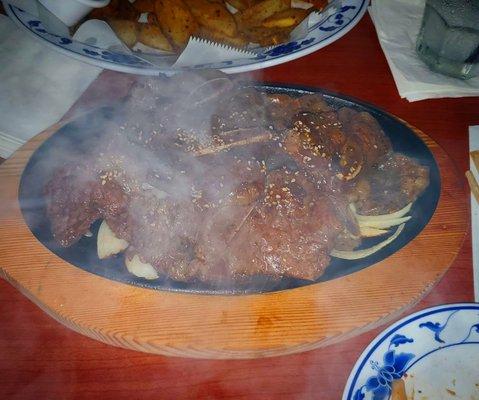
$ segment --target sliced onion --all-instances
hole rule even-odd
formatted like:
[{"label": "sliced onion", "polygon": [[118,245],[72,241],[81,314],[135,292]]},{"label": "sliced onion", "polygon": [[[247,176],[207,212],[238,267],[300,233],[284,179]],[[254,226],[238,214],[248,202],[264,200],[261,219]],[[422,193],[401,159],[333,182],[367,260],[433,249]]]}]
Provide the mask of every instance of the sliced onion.
[{"label": "sliced onion", "polygon": [[351,260],[361,259],[373,254],[380,250],[395,240],[400,234],[404,228],[405,224],[403,223],[396,229],[395,233],[385,240],[369,248],[360,250],[353,251],[349,251],[333,250],[330,255],[337,258]]},{"label": "sliced onion", "polygon": [[159,276],[157,272],[151,264],[147,263],[143,263],[140,259],[138,255],[134,255],[132,259],[125,257],[125,265],[129,272],[134,275],[140,277],[150,280],[157,279]]},{"label": "sliced onion", "polygon": [[100,259],[104,259],[119,253],[124,250],[129,246],[128,242],[124,240],[117,237],[116,236],[107,224],[105,220],[103,220],[100,226],[97,237],[97,254]]},{"label": "sliced onion", "polygon": [[395,212],[389,214],[375,215],[363,215],[357,214],[355,206],[351,202],[350,207],[355,215],[358,221],[380,221],[393,219],[400,218],[407,214],[411,210],[413,202],[411,202],[401,209]]},{"label": "sliced onion", "polygon": [[411,216],[407,216],[407,217],[391,219],[387,219],[380,221],[361,221],[359,222],[360,228],[363,227],[369,227],[381,229],[387,228],[399,225],[406,222],[411,219]]},{"label": "sliced onion", "polygon": [[361,226],[360,229],[360,233],[361,237],[374,237],[383,235],[388,233],[389,231],[390,230],[380,229],[376,228],[367,226]]}]

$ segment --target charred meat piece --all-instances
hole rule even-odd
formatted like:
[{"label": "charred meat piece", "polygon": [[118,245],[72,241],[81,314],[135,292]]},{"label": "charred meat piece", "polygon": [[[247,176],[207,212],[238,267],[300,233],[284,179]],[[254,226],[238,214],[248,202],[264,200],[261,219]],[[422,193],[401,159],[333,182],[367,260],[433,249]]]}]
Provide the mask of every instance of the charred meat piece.
[{"label": "charred meat piece", "polygon": [[352,191],[353,197],[350,198],[355,202],[358,213],[366,215],[385,214],[397,211],[418,198],[429,184],[429,169],[421,165],[414,160],[401,154],[395,153],[390,153],[385,157],[378,161],[355,185]]},{"label": "charred meat piece", "polygon": [[169,197],[162,199],[150,195],[140,194],[132,197],[128,213],[121,216],[123,219],[112,224],[112,230],[117,234],[116,228],[120,222],[129,230],[130,244],[128,251],[129,256],[138,255],[142,262],[150,263],[158,272],[175,280],[186,281],[194,278],[188,266],[194,257],[194,246],[197,233],[202,221],[202,214],[198,213],[193,203],[179,200]]},{"label": "charred meat piece", "polygon": [[334,207],[327,197],[321,196],[310,182],[292,174],[287,174],[283,171],[274,171],[268,177],[265,197],[251,212],[229,244],[229,265],[236,276],[266,275],[271,276],[284,276],[308,280],[313,280],[319,277],[330,262],[329,254],[341,229],[341,224],[335,213]]},{"label": "charred meat piece", "polygon": [[60,169],[45,187],[45,194],[47,201],[47,213],[50,219],[54,238],[60,245],[67,247],[79,240],[89,229],[90,225],[99,218],[110,218],[122,212],[127,207],[128,198],[117,184],[113,182],[104,182],[91,170],[89,165],[79,163]]},{"label": "charred meat piece", "polygon": [[281,94],[269,94],[266,96],[267,100],[266,105],[266,111],[273,127],[278,130],[282,130],[291,127],[292,118],[301,110],[301,105],[299,99],[288,95],[279,93]]},{"label": "charred meat piece", "polygon": [[366,167],[373,165],[377,160],[387,154],[392,148],[389,140],[382,130],[375,118],[366,112],[359,112],[352,109],[344,107],[337,111],[338,118],[347,136],[352,136],[356,138],[357,142],[361,144],[361,151],[363,155]]},{"label": "charred meat piece", "polygon": [[268,119],[265,110],[266,99],[264,94],[252,88],[246,88],[238,91],[225,98],[218,105],[216,112],[212,115],[211,122],[211,129],[214,134],[221,134],[224,132],[232,131],[244,128],[256,128],[260,126],[267,126]]},{"label": "charred meat piece", "polygon": [[[372,165],[379,158],[383,156],[391,150],[390,142],[385,136],[376,120],[366,112],[360,113],[350,109],[344,108],[337,113],[322,104],[322,100],[313,99],[309,98],[306,103],[318,112],[302,112],[296,115],[293,121],[293,127],[289,132],[285,140],[285,149],[298,163],[302,165],[316,177],[322,185],[334,185],[333,175],[341,181],[349,181],[354,179]],[[318,101],[318,106],[313,107],[310,103]]]},{"label": "charred meat piece", "polygon": [[334,160],[338,159],[340,146],[345,140],[345,136],[332,116],[306,112],[302,112],[296,116],[293,122],[293,127],[288,133],[283,143],[285,151],[309,174],[315,178],[319,186],[327,189],[331,189],[339,184],[337,177],[338,169]]}]

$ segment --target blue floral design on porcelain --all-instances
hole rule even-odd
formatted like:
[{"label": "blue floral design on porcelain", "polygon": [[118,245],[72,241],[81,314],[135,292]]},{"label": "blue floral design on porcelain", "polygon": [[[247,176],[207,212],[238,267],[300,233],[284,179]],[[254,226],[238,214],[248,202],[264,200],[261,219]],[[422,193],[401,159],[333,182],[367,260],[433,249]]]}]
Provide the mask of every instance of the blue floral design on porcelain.
[{"label": "blue floral design on porcelain", "polygon": [[148,65],[150,64],[145,61],[144,61],[133,55],[126,54],[115,52],[111,52],[103,50],[101,53],[100,57],[105,60],[124,64],[131,65]]},{"label": "blue floral design on porcelain", "polygon": [[[309,48],[318,47],[323,42],[329,39],[352,22],[357,20],[358,16],[366,9],[367,0],[343,0],[343,5],[325,19],[310,27],[307,35],[304,39],[290,42],[268,49],[260,49],[251,57],[212,63],[192,65],[190,69],[239,67],[277,59],[300,52]],[[111,51],[76,41],[71,38],[59,36],[54,32],[49,32],[37,18],[12,5],[8,5],[8,13],[16,22],[21,24],[38,37],[70,53],[116,65],[131,68],[165,71],[171,69],[171,63],[166,61],[162,66],[153,64],[134,54],[129,54]]]},{"label": "blue floral design on porcelain", "polygon": [[[419,362],[429,355],[447,348],[454,348],[459,345],[479,345],[479,304],[466,304],[442,309],[432,312],[425,310],[423,315],[412,316],[410,320],[405,322],[400,321],[399,326],[379,340],[369,352],[365,359],[361,361],[360,365],[355,372],[353,383],[347,388],[349,400],[362,400],[366,399],[379,400],[385,400],[389,398],[393,380],[402,378]],[[361,380],[357,378],[362,374]],[[464,313],[469,313],[466,318]]]},{"label": "blue floral design on porcelain", "polygon": [[344,24],[346,20],[349,21],[351,20],[343,14],[351,10],[355,10],[357,6],[342,6],[338,11],[327,18],[321,25],[318,29],[325,32],[329,32],[334,31],[340,28]]},{"label": "blue floral design on porcelain", "polygon": [[397,353],[395,349],[391,349],[392,347],[396,348],[401,345],[414,342],[414,339],[398,334],[390,340],[388,351],[384,354],[382,366],[376,361],[370,361],[372,369],[378,373],[368,378],[365,384],[354,393],[353,400],[361,400],[365,398],[365,392],[371,392],[373,400],[382,400],[387,399],[391,392],[392,380],[399,379],[404,375],[409,362],[415,357],[415,354],[403,352]]},{"label": "blue floral design on porcelain", "polygon": [[[428,321],[419,324],[419,328],[426,328],[430,330],[430,331],[434,333],[434,340],[442,344],[447,343],[441,337],[442,333],[448,324],[450,320],[458,311],[454,311],[449,315],[443,325],[438,322]],[[467,341],[473,332],[479,333],[479,323],[471,326],[466,337],[461,341],[457,343],[463,343]]]},{"label": "blue floral design on porcelain", "polygon": [[281,55],[289,54],[299,50],[303,47],[308,45],[315,41],[315,37],[298,42],[294,41],[281,45],[275,47],[258,55],[257,58],[261,58],[265,56],[277,57]]},{"label": "blue floral design on porcelain", "polygon": [[127,54],[116,52],[112,52],[79,42],[77,42],[68,37],[63,37],[54,33],[49,33],[40,20],[37,19],[20,9],[10,5],[10,8],[21,13],[20,15],[16,14],[16,15],[25,27],[50,43],[77,54],[83,55],[103,61],[142,68],[151,68],[152,64],[134,55]]}]

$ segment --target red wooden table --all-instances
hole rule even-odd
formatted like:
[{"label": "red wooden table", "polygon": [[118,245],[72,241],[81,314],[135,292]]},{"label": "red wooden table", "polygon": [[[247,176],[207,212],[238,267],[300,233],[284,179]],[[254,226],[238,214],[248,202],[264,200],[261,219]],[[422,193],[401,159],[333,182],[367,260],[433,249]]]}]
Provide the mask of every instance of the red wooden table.
[{"label": "red wooden table", "polygon": [[[255,360],[223,361],[198,360],[162,357],[112,347],[72,332],[49,317],[4,281],[0,280],[0,399],[175,399],[323,399],[339,399],[352,366],[366,345],[385,326],[336,345],[296,355]],[[253,73],[257,80],[321,87],[365,100],[407,121],[432,137],[446,150],[453,160],[464,185],[464,171],[468,169],[467,126],[479,124],[479,98],[446,99],[430,100],[413,103],[400,99],[370,19],[367,15],[352,31],[339,41],[305,58]],[[457,258],[440,283],[410,312],[436,304],[454,302],[473,301],[471,239],[470,230]],[[100,76],[81,101],[90,105],[103,100],[98,88],[114,83],[112,92],[118,95],[126,90],[131,77],[108,72]]]}]

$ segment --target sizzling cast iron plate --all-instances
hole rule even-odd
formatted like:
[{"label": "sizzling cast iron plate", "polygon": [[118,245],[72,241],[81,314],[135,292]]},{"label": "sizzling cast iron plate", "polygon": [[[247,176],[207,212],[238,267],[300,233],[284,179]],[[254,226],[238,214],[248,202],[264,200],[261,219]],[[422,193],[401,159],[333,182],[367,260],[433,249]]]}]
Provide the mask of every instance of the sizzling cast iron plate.
[{"label": "sizzling cast iron plate", "polygon": [[[59,247],[53,240],[49,222],[46,217],[42,190],[51,175],[53,165],[59,165],[51,160],[58,157],[57,161],[61,162],[57,149],[60,145],[76,152],[87,151],[89,138],[101,135],[101,125],[112,113],[112,109],[102,109],[92,115],[88,115],[66,125],[40,146],[30,159],[22,175],[19,191],[19,199],[22,212],[28,226],[36,238],[51,251],[68,262],[84,270],[109,279],[156,290],[167,290],[214,294],[232,294],[268,292],[288,289],[334,279],[360,270],[374,264],[396,252],[417,236],[428,223],[435,211],[440,196],[440,177],[438,168],[432,154],[424,142],[406,125],[394,117],[375,107],[357,100],[322,90],[297,87],[262,85],[254,85],[260,90],[272,93],[283,93],[295,96],[311,93],[321,93],[327,102],[336,109],[346,106],[356,110],[369,112],[378,121],[386,135],[390,138],[394,151],[410,156],[429,168],[430,172],[430,185],[414,204],[410,213],[411,218],[398,238],[380,251],[366,258],[352,261],[333,258],[323,275],[315,282],[289,278],[274,281],[263,277],[255,277],[247,286],[243,285],[235,287],[215,287],[196,281],[185,283],[160,278],[152,281],[135,277],[126,270],[122,255],[104,260],[98,260],[96,249],[96,235],[99,225],[97,221],[92,227],[93,237],[82,237],[79,242],[68,248]],[[362,248],[368,247],[382,240],[377,238],[363,241]]]}]

